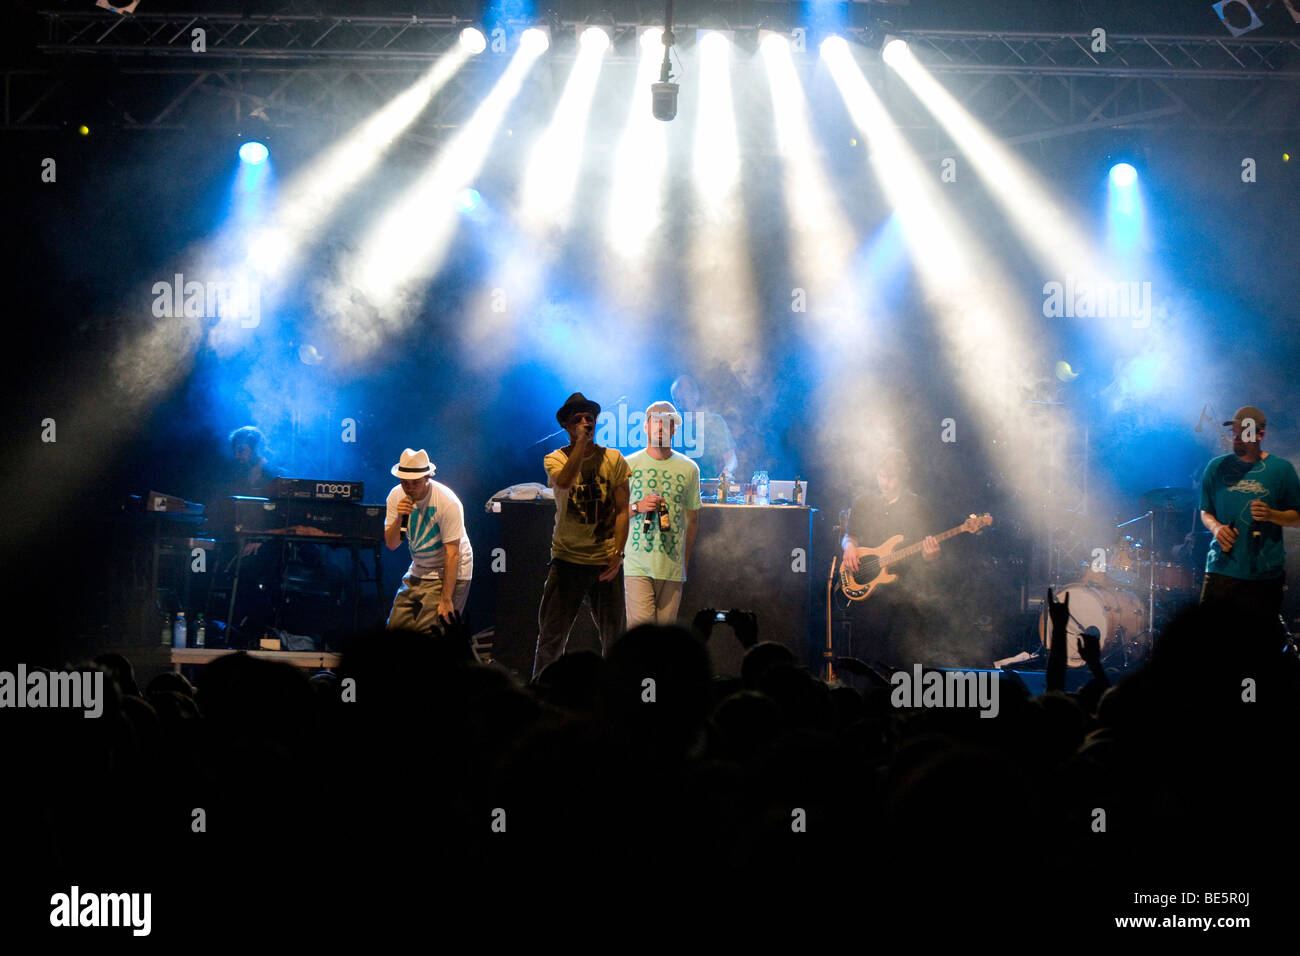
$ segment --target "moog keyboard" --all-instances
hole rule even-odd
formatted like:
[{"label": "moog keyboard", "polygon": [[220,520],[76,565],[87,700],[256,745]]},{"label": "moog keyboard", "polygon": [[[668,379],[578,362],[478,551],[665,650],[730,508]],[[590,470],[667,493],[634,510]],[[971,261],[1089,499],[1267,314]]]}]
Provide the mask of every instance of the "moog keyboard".
[{"label": "moog keyboard", "polygon": [[344,481],[309,479],[281,477],[274,480],[271,484],[268,497],[277,499],[360,502],[364,495],[364,483],[360,481]]}]

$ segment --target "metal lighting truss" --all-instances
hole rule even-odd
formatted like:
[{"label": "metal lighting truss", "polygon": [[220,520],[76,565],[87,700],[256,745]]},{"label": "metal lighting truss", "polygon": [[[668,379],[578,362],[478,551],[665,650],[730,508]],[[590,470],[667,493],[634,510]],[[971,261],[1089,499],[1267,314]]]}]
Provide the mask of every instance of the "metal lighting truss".
[{"label": "metal lighting truss", "polygon": [[[36,59],[3,70],[3,129],[58,129],[66,122],[68,102],[111,102],[110,124],[127,129],[177,129],[212,122],[211,102],[237,124],[254,115],[279,126],[354,121],[401,91],[473,22],[460,16],[368,16],[115,13],[95,10],[42,12],[48,30]],[[966,74],[943,82],[965,106],[1004,141],[1033,141],[1111,127],[1268,131],[1300,128],[1300,37],[1110,35],[1100,53],[1091,34],[899,30],[917,56],[933,74]],[[407,137],[429,142],[464,121],[483,92],[483,77],[498,74],[507,58],[490,52],[471,58],[440,93]],[[885,96],[899,125],[942,139],[937,123],[871,51],[858,58]],[[630,70],[637,56],[635,33],[655,23],[606,22],[613,33],[610,68]],[[573,39],[580,21],[553,19],[550,59],[565,70],[575,54]],[[883,39],[878,28],[846,30],[846,37],[873,52]],[[696,24],[679,22],[675,29],[689,59]],[[757,25],[732,26],[738,43],[754,42]],[[811,66],[816,56],[811,39],[801,62]],[[503,24],[511,40],[527,24]],[[203,30],[204,52],[195,52],[195,30]]]}]

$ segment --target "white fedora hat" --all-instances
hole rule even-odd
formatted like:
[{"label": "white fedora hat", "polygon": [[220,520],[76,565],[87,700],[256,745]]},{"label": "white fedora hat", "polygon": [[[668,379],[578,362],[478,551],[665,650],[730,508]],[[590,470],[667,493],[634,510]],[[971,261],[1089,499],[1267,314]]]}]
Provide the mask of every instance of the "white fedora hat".
[{"label": "white fedora hat", "polygon": [[406,448],[401,454],[399,462],[391,468],[391,474],[401,479],[416,479],[432,475],[436,469],[429,459],[428,453],[424,449],[414,450]]}]

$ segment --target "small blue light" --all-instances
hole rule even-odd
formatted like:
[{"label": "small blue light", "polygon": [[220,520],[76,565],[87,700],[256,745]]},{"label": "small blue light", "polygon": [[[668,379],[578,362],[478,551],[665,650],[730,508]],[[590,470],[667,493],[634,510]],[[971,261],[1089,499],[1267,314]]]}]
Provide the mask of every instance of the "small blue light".
[{"label": "small blue light", "polygon": [[463,214],[468,214],[474,212],[480,204],[482,199],[481,195],[476,189],[470,188],[463,188],[457,192],[455,204],[458,211]]},{"label": "small blue light", "polygon": [[1137,176],[1137,171],[1130,163],[1118,163],[1111,168],[1109,175],[1113,184],[1119,187],[1127,187],[1131,186],[1135,183]]},{"label": "small blue light", "polygon": [[254,141],[250,141],[241,145],[239,149],[239,154],[241,161],[250,165],[258,165],[264,162],[268,158],[269,152],[268,148],[262,143]]}]

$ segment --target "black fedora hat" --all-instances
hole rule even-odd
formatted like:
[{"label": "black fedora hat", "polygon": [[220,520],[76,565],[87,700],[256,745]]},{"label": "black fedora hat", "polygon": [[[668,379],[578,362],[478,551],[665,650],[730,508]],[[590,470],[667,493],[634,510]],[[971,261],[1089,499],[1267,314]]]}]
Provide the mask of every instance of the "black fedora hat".
[{"label": "black fedora hat", "polygon": [[601,409],[599,404],[586,398],[581,392],[574,392],[566,401],[556,413],[556,419],[561,426],[565,426],[568,420],[575,412],[588,411],[595,417],[599,416]]}]

